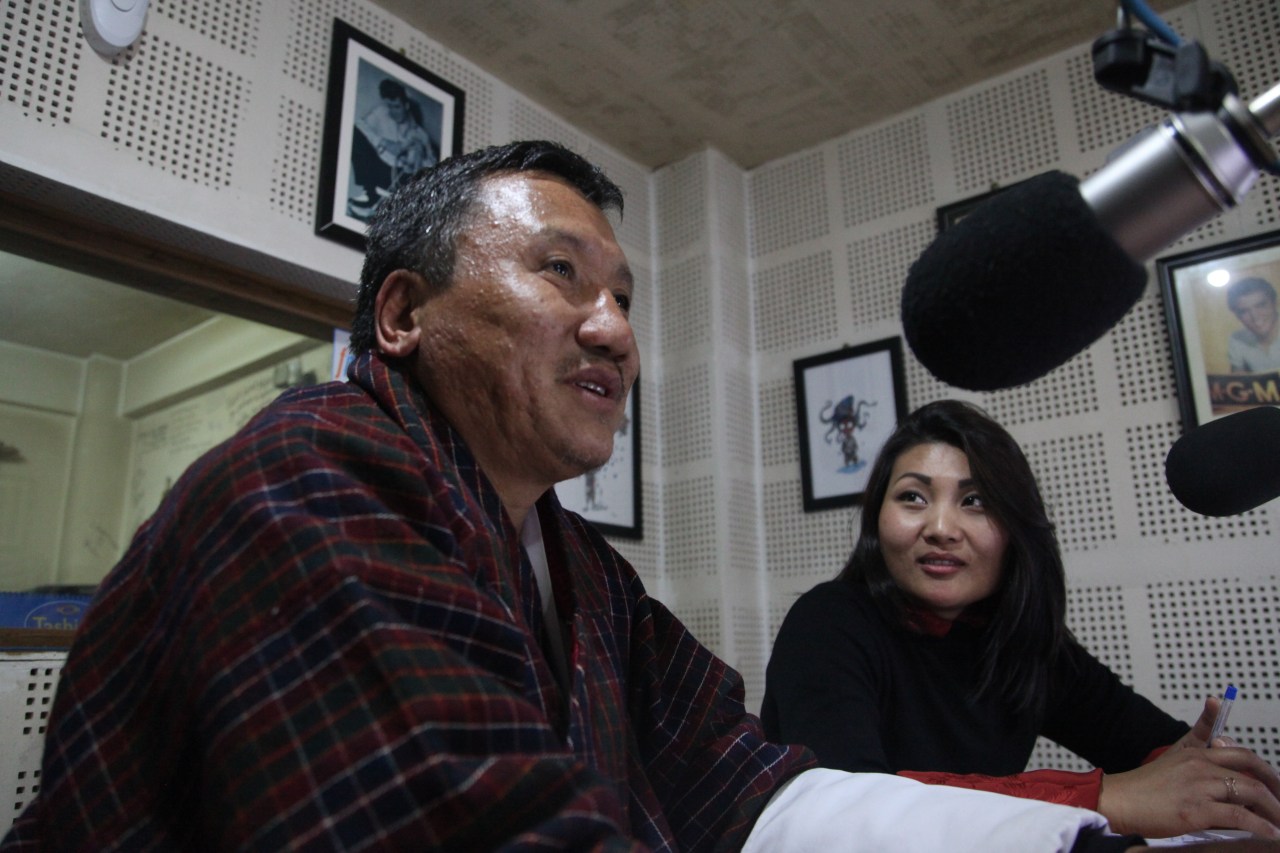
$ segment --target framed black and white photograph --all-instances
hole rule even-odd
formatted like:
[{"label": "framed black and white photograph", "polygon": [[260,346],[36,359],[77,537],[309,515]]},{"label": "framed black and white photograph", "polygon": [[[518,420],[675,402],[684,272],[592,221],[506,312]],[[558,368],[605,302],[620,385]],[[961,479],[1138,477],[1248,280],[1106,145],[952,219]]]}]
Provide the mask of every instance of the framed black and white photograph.
[{"label": "framed black and white photograph", "polygon": [[1280,286],[1280,230],[1158,259],[1156,265],[1169,326],[1180,411],[1184,431],[1209,421],[1245,409],[1280,404],[1280,324],[1277,313],[1277,290]]},{"label": "framed black and white photograph", "polygon": [[332,43],[322,151],[316,234],[363,250],[367,221],[381,200],[410,175],[460,151],[462,142],[464,91],[335,18]]},{"label": "framed black and white photograph", "polygon": [[643,539],[640,433],[639,381],[633,384],[626,404],[624,420],[615,435],[613,453],[606,464],[577,478],[556,484],[556,494],[562,506],[584,516],[605,534],[631,539]]},{"label": "framed black and white photograph", "polygon": [[857,504],[866,490],[871,465],[900,420],[907,414],[901,337],[893,337],[798,360],[793,365],[795,385],[804,506],[805,512]]}]

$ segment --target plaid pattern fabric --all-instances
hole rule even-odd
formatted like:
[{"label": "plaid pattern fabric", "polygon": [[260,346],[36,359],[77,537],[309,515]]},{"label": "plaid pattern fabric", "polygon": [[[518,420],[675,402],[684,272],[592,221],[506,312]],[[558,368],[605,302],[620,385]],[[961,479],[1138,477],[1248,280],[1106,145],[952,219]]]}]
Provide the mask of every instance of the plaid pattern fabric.
[{"label": "plaid pattern fabric", "polygon": [[42,790],[5,838],[3,850],[324,850],[735,849],[776,785],[810,765],[808,752],[765,743],[756,719],[743,711],[741,678],[700,645],[663,606],[648,597],[632,568],[580,518],[560,508],[551,491],[538,503],[548,558],[570,651],[571,695],[562,693],[539,644],[537,592],[515,530],[460,439],[396,367],[366,356],[352,367],[352,382],[288,391],[234,437],[189,468],[102,585],[71,650],[56,699],[45,748]]}]

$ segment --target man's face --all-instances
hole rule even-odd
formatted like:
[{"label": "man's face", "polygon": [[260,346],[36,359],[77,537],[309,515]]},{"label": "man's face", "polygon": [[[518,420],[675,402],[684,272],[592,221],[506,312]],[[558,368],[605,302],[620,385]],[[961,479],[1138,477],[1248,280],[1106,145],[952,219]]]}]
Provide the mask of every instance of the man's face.
[{"label": "man's face", "polygon": [[396,121],[403,121],[408,114],[408,105],[404,100],[394,97],[382,99],[385,105],[391,118]]},{"label": "man's face", "polygon": [[1233,311],[1242,324],[1260,340],[1269,340],[1276,326],[1277,313],[1275,300],[1264,293],[1255,291],[1246,293],[1236,299]]},{"label": "man's face", "polygon": [[628,315],[633,285],[630,269],[604,214],[570,185],[549,174],[528,172],[487,178],[482,185],[467,228],[458,240],[453,281],[433,291],[413,313],[423,332],[416,359],[417,375],[429,395],[463,436],[482,467],[501,492],[511,486],[540,493],[554,484],[605,464],[612,452],[614,434],[622,422],[626,397],[638,373],[638,354]]}]

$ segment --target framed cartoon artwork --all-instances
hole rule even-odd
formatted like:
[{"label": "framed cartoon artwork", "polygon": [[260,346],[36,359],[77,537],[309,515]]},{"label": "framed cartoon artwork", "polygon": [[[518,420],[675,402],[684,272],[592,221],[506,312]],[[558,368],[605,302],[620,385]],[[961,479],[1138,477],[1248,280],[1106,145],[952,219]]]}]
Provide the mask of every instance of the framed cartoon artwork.
[{"label": "framed cartoon artwork", "polygon": [[464,91],[336,18],[333,33],[323,138],[315,233],[362,250],[367,221],[382,199],[413,173],[461,151],[462,142]]},{"label": "framed cartoon artwork", "polygon": [[858,504],[866,489],[870,466],[896,426],[907,414],[901,337],[893,337],[798,360],[793,364],[804,506],[805,512]]},{"label": "framed cartoon artwork", "polygon": [[1158,259],[1156,265],[1169,327],[1180,413],[1184,431],[1228,414],[1260,406],[1280,405],[1280,320],[1277,315],[1277,293],[1280,288],[1280,231],[1275,231]]},{"label": "framed cartoon artwork", "polygon": [[640,431],[639,381],[633,384],[626,406],[624,419],[615,436],[613,454],[605,465],[571,480],[556,484],[557,497],[563,506],[585,517],[605,534],[630,539],[643,539]]}]

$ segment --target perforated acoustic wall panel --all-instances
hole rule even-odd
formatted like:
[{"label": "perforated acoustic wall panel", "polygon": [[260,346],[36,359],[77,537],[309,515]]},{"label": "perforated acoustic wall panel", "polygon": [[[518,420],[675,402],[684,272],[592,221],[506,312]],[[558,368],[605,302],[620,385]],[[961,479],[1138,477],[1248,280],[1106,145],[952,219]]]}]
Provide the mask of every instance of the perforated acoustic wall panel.
[{"label": "perforated acoustic wall panel", "polygon": [[[741,170],[717,153],[709,151],[662,170],[654,177],[655,251],[661,269],[659,329],[662,354],[658,384],[660,397],[664,552],[661,589],[678,616],[704,622],[707,608],[717,608],[716,636],[695,633],[744,672],[750,705],[758,704],[768,646],[761,591],[764,567],[761,499],[757,474],[762,443],[753,360],[757,330],[750,262],[746,180]],[[812,264],[813,273],[831,282],[830,262]],[[821,195],[821,174],[801,172],[804,180]],[[790,297],[780,290],[776,297],[783,303]],[[824,215],[810,209],[815,220]],[[778,192],[791,191],[781,183]]]},{"label": "perforated acoustic wall panel", "polygon": [[281,97],[277,117],[281,132],[276,135],[276,150],[271,179],[271,202],[275,210],[307,225],[312,222],[315,214],[315,202],[311,185],[313,177],[319,173],[323,122],[323,113],[286,97]]},{"label": "perforated acoustic wall panel", "polygon": [[1086,351],[1040,379],[1026,385],[980,396],[978,402],[1008,429],[1018,425],[1073,417],[1098,411],[1100,406],[1093,353]]},{"label": "perforated acoustic wall panel", "polygon": [[1009,176],[1040,170],[1058,162],[1061,156],[1058,133],[1049,110],[1044,109],[1051,96],[1047,69],[1035,69],[948,102],[945,108],[958,189],[967,192],[982,192],[1007,182]]},{"label": "perforated acoustic wall panel", "polygon": [[752,181],[752,245],[754,255],[759,255],[826,236],[830,231],[828,199],[829,193],[821,151],[794,158],[775,167],[760,172]]},{"label": "perforated acoustic wall panel", "polygon": [[45,730],[57,683],[65,656],[64,652],[41,651],[37,652],[0,652],[0,725],[5,733],[0,739],[0,765],[7,777],[0,780],[3,798],[0,802],[0,825],[5,831],[40,788],[41,760]]},{"label": "perforated acoustic wall panel", "polygon": [[708,260],[705,256],[695,255],[665,267],[662,274],[661,289],[663,295],[662,352],[666,357],[709,342],[711,326],[710,304],[712,298],[707,286],[709,273]]},{"label": "perforated acoustic wall panel", "polygon": [[0,80],[3,84],[2,98],[20,109],[23,116],[36,121],[67,123],[74,105],[84,43],[78,37],[78,15],[74,4],[54,2],[11,3],[0,5]]},{"label": "perforated acoustic wall panel", "polygon": [[759,391],[762,450],[760,462],[766,467],[781,465],[797,466],[799,462],[798,446],[795,437],[795,423],[796,413],[794,384],[790,376],[761,384]]},{"label": "perforated acoustic wall panel", "polygon": [[[620,241],[634,250],[628,255],[634,273],[636,267],[644,269],[649,266],[651,211],[649,184],[649,174],[646,170],[598,145],[588,145],[586,155],[604,170],[607,175],[624,189],[624,211],[620,222],[615,221],[615,230]],[[643,299],[652,304],[656,297],[648,285],[648,280],[644,278],[638,291]],[[468,117],[472,116],[470,97],[468,103]]]},{"label": "perforated acoustic wall panel", "polygon": [[664,490],[664,508],[681,507],[680,513],[667,511],[667,540],[666,551],[668,560],[664,573],[665,579],[673,584],[672,588],[678,597],[681,581],[696,583],[713,578],[718,573],[719,549],[716,523],[717,489],[721,485],[714,476],[702,476],[697,478],[669,483]]},{"label": "perforated acoustic wall panel", "polygon": [[1121,405],[1127,407],[1171,398],[1175,393],[1174,357],[1164,313],[1164,307],[1154,289],[1149,289],[1147,293],[1122,319],[1110,337],[1116,372],[1116,389],[1119,393]]},{"label": "perforated acoustic wall panel", "polygon": [[703,158],[694,157],[669,167],[656,174],[654,183],[656,212],[655,225],[656,250],[664,263],[680,258],[692,247],[698,247],[706,237],[708,227],[707,214],[707,174]]},{"label": "perforated acoustic wall panel", "polygon": [[1037,477],[1042,493],[1058,532],[1059,545],[1063,551],[1090,550],[1105,547],[1116,540],[1115,512],[1106,460],[1106,449],[1101,432],[1026,443],[1023,449]]},{"label": "perforated acoustic wall panel", "polygon": [[298,82],[319,92],[323,92],[327,83],[330,51],[334,18],[339,19],[384,44],[392,44],[397,30],[393,20],[378,10],[358,0],[286,0],[290,18],[285,43],[284,72]]},{"label": "perforated acoustic wall panel", "polygon": [[[1170,545],[1185,542],[1269,540],[1273,533],[1272,513],[1266,508],[1258,508],[1239,515],[1216,518],[1202,516],[1185,510],[1170,493],[1164,480],[1163,465],[1164,456],[1179,434],[1173,422],[1134,426],[1126,429],[1130,457],[1132,489],[1137,502],[1137,532],[1142,538]],[[1254,555],[1250,550],[1244,553],[1252,560],[1263,557],[1260,550]],[[1264,557],[1260,564],[1269,565]]]},{"label": "perforated acoustic wall panel", "polygon": [[532,104],[520,103],[513,106],[510,117],[513,138],[548,139],[562,143],[567,147],[579,150],[583,150],[583,140],[581,135],[569,125],[563,122],[556,117]]},{"label": "perforated acoustic wall panel", "polygon": [[902,284],[901,258],[915,257],[928,245],[934,234],[932,223],[912,222],[898,228],[852,240],[847,247],[852,322],[854,327],[873,326],[880,323],[896,323],[900,314],[900,295]]},{"label": "perforated acoustic wall panel", "polygon": [[933,202],[935,190],[930,179],[930,159],[923,115],[914,115],[866,133],[844,139],[836,147],[844,228],[850,227],[909,208]]},{"label": "perforated acoustic wall panel", "polygon": [[1245,694],[1240,701],[1280,702],[1280,614],[1273,609],[1280,593],[1280,581],[1274,576],[1248,580],[1232,577],[1222,577],[1148,584],[1147,588],[1160,685],[1161,699],[1196,702],[1203,696],[1220,692],[1227,683],[1236,684]]},{"label": "perforated acoustic wall panel", "polygon": [[154,36],[145,36],[132,59],[113,64],[101,134],[112,143],[134,151],[148,166],[163,170],[181,178],[214,187],[229,187],[249,94],[247,80],[236,73],[207,60],[192,51]]},{"label": "perforated acoustic wall panel", "polygon": [[815,337],[828,337],[836,333],[839,327],[834,286],[834,260],[829,252],[824,251],[782,263],[775,267],[758,272],[754,280],[754,293],[757,309],[756,347],[764,352],[792,349]]},{"label": "perforated acoustic wall panel", "polygon": [[257,0],[241,0],[214,5],[185,2],[181,0],[156,0],[152,7],[157,15],[162,15],[220,45],[248,56],[256,56],[261,20],[261,3]]},{"label": "perforated acoustic wall panel", "polygon": [[[1111,152],[1164,113],[1101,88],[1093,80],[1088,43],[1040,63],[1015,71],[875,126],[750,172],[754,290],[767,596],[772,632],[797,594],[836,574],[851,551],[860,509],[802,511],[791,366],[800,358],[901,333],[897,299],[908,268],[935,233],[935,208],[1057,168],[1082,177],[1102,167]],[[1082,643],[1137,689],[1179,719],[1195,719],[1207,695],[1219,693],[1230,679],[1251,698],[1236,705],[1231,733],[1273,760],[1280,706],[1276,698],[1276,510],[1269,505],[1229,518],[1205,518],[1183,508],[1169,492],[1162,473],[1165,454],[1181,432],[1165,306],[1153,274],[1143,297],[1117,325],[1077,357],[1028,385],[989,393],[970,393],[938,382],[907,350],[904,377],[909,408],[950,396],[977,402],[1010,430],[1028,454],[1055,522],[1068,573],[1070,626]],[[1280,81],[1280,6],[1269,0],[1205,0],[1175,9],[1170,23],[1236,72],[1246,99]],[[1165,251],[1168,255],[1262,232],[1277,222],[1277,180],[1265,177],[1242,206],[1209,222]],[[1084,770],[1083,760],[1046,741],[1037,748],[1031,764]],[[815,202],[819,175],[825,175],[830,201]],[[834,209],[836,226],[825,230],[820,210]],[[1027,282],[1028,299],[1035,299],[1034,277]]]},{"label": "perforated acoustic wall panel", "polygon": [[798,475],[794,480],[765,483],[764,501],[767,565],[771,597],[791,597],[823,580],[832,579],[842,566],[856,540],[857,522],[856,513],[846,512],[813,513],[797,517],[792,509],[801,503],[801,484]]}]

